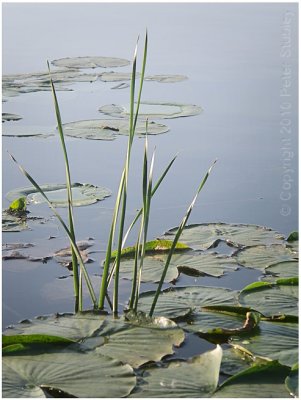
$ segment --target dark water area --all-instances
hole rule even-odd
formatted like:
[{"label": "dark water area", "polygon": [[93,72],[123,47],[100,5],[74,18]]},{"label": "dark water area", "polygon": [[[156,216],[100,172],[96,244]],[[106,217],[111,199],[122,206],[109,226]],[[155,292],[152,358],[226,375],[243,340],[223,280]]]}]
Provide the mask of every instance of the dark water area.
[{"label": "dark water area", "polygon": [[[179,153],[175,164],[153,200],[148,239],[157,237],[170,228],[179,225],[201,179],[214,159],[218,161],[193,211],[189,223],[219,222],[257,224],[270,227],[286,236],[298,227],[298,195],[297,30],[298,4],[288,3],[213,4],[191,3],[122,4],[80,3],[66,4],[8,3],[3,5],[3,74],[30,73],[46,70],[46,60],[89,55],[109,56],[131,59],[138,34],[143,37],[146,26],[149,34],[147,74],[179,74],[188,76],[188,80],[176,83],[144,82],[143,100],[175,102],[200,105],[204,110],[199,116],[159,120],[170,128],[169,132],[149,138],[150,149],[156,146],[155,179],[159,176],[173,156]],[[126,137],[119,136],[115,141],[95,141],[66,137],[73,181],[103,186],[112,189],[113,196],[90,206],[75,208],[74,213],[78,240],[95,238],[94,251],[102,251],[91,255],[96,261],[87,267],[94,274],[101,274],[100,262],[103,258],[116,194],[126,149]],[[3,327],[23,319],[39,315],[73,310],[72,278],[59,279],[68,272],[52,259],[45,264],[18,260],[3,262],[2,277],[3,301]],[[3,157],[2,174],[3,208],[10,204],[5,196],[8,191],[29,184],[9,158],[6,149],[41,183],[64,183],[65,171],[58,136],[46,138],[2,138]],[[63,122],[102,118],[97,108],[105,104],[128,105],[129,89],[111,90],[116,83],[92,82],[71,85],[73,91],[58,92]],[[9,98],[3,105],[3,112],[19,114],[24,118],[19,121],[5,122],[5,126],[56,128],[51,92],[35,92]],[[3,243],[27,242],[36,244],[31,251],[43,257],[69,244],[57,220],[51,219],[48,223],[20,233],[3,233]],[[221,278],[194,278],[181,276],[177,285],[196,284],[240,289],[259,278],[261,272],[242,268]],[[128,205],[129,223],[141,204],[141,172],[144,141],[138,138],[134,143]],[[28,207],[34,215],[52,216],[46,205]],[[130,283],[124,280],[121,286],[121,307],[127,300]],[[129,66],[113,69],[119,72],[131,72]],[[94,281],[97,293],[100,278],[96,275]],[[66,209],[58,209],[63,216],[67,216]],[[135,236],[130,236],[129,244],[133,243]]]}]

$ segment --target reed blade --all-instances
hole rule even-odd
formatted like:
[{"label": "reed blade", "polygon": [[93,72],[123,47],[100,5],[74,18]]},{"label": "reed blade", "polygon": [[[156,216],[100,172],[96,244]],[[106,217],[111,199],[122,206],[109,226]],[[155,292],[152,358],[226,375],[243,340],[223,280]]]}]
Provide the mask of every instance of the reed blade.
[{"label": "reed blade", "polygon": [[49,206],[55,215],[58,219],[66,233],[70,241],[71,246],[75,253],[78,260],[88,288],[90,295],[92,301],[95,308],[97,305],[97,301],[92,284],[91,283],[90,279],[85,267],[79,250],[76,243],[73,239],[70,231],[58,212],[57,212],[55,208],[39,185],[25,169],[22,165],[18,163],[14,156],[8,152],[8,153],[11,158],[16,164],[25,177],[26,177],[46,201]]},{"label": "reed blade", "polygon": [[152,317],[157,303],[158,298],[161,292],[162,286],[173,254],[179,239],[188,220],[195,203],[199,194],[206,182],[210,174],[213,167],[218,160],[215,160],[205,175],[199,186],[195,195],[190,205],[187,210],[185,215],[180,224],[174,239],[166,261],[156,292],[153,301],[150,311],[149,315]]}]

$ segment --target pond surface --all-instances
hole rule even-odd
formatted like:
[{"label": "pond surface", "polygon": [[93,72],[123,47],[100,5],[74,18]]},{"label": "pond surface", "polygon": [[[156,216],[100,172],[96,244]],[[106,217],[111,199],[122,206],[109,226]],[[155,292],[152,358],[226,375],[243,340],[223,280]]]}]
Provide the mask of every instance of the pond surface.
[{"label": "pond surface", "polygon": [[[291,4],[77,4],[3,4],[3,75],[46,71],[46,60],[83,56],[107,56],[131,60],[138,33],[143,37],[146,26],[150,35],[146,75],[184,75],[189,79],[173,83],[145,81],[142,99],[146,101],[198,105],[204,110],[197,116],[164,120],[170,131],[149,138],[150,148],[156,147],[155,177],[159,176],[173,156],[179,152],[178,159],[153,201],[149,233],[150,240],[179,224],[200,180],[214,159],[218,161],[192,213],[189,223],[220,222],[256,224],[270,227],[286,235],[298,228],[297,81],[297,4]],[[90,273],[101,274],[100,262],[104,257],[111,216],[125,154],[127,137],[120,135],[111,141],[96,141],[66,137],[73,181],[109,188],[114,194],[101,202],[74,210],[78,240],[95,238],[91,256],[96,261],[88,266]],[[46,263],[11,260],[3,262],[3,326],[40,314],[73,310],[72,278],[61,279],[70,273],[52,259]],[[7,149],[41,184],[65,182],[63,158],[58,135],[47,137],[3,137],[3,209],[10,205],[4,194],[29,184],[6,154]],[[83,120],[105,118],[98,110],[102,105],[111,104],[127,106],[129,102],[129,88],[111,90],[117,83],[97,81],[74,83],[69,87],[74,90],[58,92],[63,123]],[[3,122],[3,130],[22,128],[35,131],[54,132],[56,124],[51,94],[48,90],[10,97],[3,105],[3,112],[20,115],[22,120]],[[3,243],[34,243],[29,254],[44,257],[66,246],[67,240],[57,221],[51,218],[46,224],[35,223],[29,231],[3,234]],[[144,141],[138,138],[134,144],[128,206],[130,223],[141,203],[141,170]],[[259,278],[258,271],[241,269],[238,274],[219,279],[215,285],[238,289]],[[44,204],[29,206],[31,214],[51,217],[51,210]],[[122,287],[122,302],[126,303],[130,282],[124,281]],[[213,285],[214,278],[197,278],[197,284]],[[194,284],[194,278],[181,277],[179,284]],[[130,65],[111,69],[120,72],[130,72]],[[60,213],[66,217],[66,209],[60,208]],[[84,73],[96,73],[93,69],[86,69]],[[99,284],[99,276],[95,276],[95,285]],[[97,67],[97,73],[107,71]]]}]

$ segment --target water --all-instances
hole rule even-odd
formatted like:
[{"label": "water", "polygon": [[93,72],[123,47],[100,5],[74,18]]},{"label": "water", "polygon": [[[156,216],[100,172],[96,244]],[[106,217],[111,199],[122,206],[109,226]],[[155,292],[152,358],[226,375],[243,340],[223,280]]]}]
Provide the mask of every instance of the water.
[{"label": "water", "polygon": [[[150,147],[157,146],[155,177],[159,176],[174,155],[180,153],[172,170],[153,201],[149,237],[155,237],[179,223],[203,175],[214,159],[218,161],[191,216],[190,223],[212,222],[216,221],[259,224],[271,227],[286,235],[298,228],[297,169],[297,4],[147,4],[55,3],[3,4],[3,74],[40,72],[45,70],[47,60],[76,56],[99,55],[131,59],[137,35],[143,36],[146,26],[149,33],[147,74],[180,74],[189,76],[189,80],[172,84],[145,82],[143,100],[162,102],[196,104],[205,109],[201,115],[187,118],[160,120],[171,128],[168,133],[150,138]],[[72,310],[72,297],[62,298],[59,294],[70,289],[71,279],[55,279],[67,272],[53,261],[30,268],[23,260],[3,262],[3,326],[38,314]],[[39,183],[64,183],[64,166],[58,138],[9,138],[3,137],[3,209],[9,205],[4,195],[10,190],[29,184],[9,159],[6,149],[13,153]],[[67,139],[73,181],[105,186],[116,194],[126,146],[126,137],[118,137],[114,142]],[[63,122],[101,118],[97,108],[106,104],[128,105],[130,89],[110,90],[116,83],[93,82],[73,85],[74,91],[58,93]],[[55,127],[52,99],[49,91],[19,95],[3,104],[3,112],[19,113],[24,119],[5,125]],[[104,250],[114,202],[114,196],[92,206],[75,209],[76,226],[79,239],[94,237],[96,242],[94,249]],[[50,225],[41,225],[30,231],[3,235],[3,243],[32,242],[46,254],[51,253],[50,244],[56,250],[68,244],[61,229],[54,220]],[[130,182],[129,222],[140,205],[142,152],[143,140],[136,140],[133,151],[133,177]],[[257,278],[254,273],[240,271],[234,280],[226,277],[224,285],[237,289]],[[29,208],[36,215],[52,215],[46,205]],[[98,273],[102,254],[95,254],[96,263],[90,265],[91,271]],[[130,72],[129,66],[113,69],[120,72]],[[58,237],[54,242],[47,240],[50,235]],[[288,92],[284,93],[286,83],[291,83]],[[216,284],[223,286],[222,277]]]}]

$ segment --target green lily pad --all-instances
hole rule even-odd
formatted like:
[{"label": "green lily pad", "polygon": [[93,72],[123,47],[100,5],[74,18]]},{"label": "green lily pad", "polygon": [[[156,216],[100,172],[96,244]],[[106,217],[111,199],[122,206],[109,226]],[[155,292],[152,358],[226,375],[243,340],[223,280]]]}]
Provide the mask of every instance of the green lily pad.
[{"label": "green lily pad", "polygon": [[259,330],[254,333],[241,337],[233,336],[230,342],[233,346],[239,345],[241,347],[252,353],[254,356],[267,357],[272,360],[277,360],[285,365],[292,366],[298,361],[298,324],[279,322],[261,321],[260,324]]},{"label": "green lily pad", "polygon": [[283,245],[279,245],[275,244],[270,246],[256,246],[247,248],[240,250],[236,253],[236,258],[239,264],[249,268],[253,268],[258,269],[264,272],[266,267],[279,262],[286,261],[293,261],[296,256],[289,248]]},{"label": "green lily pad", "polygon": [[298,285],[285,285],[276,283],[272,284],[264,284],[263,281],[261,286],[252,288],[247,287],[240,292],[239,297],[239,301],[242,306],[250,307],[258,311],[267,317],[276,317],[282,315],[298,315]]},{"label": "green lily pad", "polygon": [[226,375],[230,375],[231,376],[236,374],[247,369],[252,366],[268,362],[266,358],[257,357],[248,352],[244,351],[238,347],[230,347],[223,350],[223,356],[221,366],[221,372]]},{"label": "green lily pad", "polygon": [[96,56],[96,57],[89,56],[87,57],[77,57],[57,59],[52,61],[52,64],[58,67],[75,68],[81,69],[88,68],[94,68],[98,67],[107,68],[120,67],[129,65],[131,63],[128,60],[119,58],[107,57]]},{"label": "green lily pad", "polygon": [[[122,72],[108,71],[110,72],[104,72],[99,75],[99,79],[102,81],[107,82],[113,82],[126,81],[130,81],[131,79],[131,75],[132,75],[129,71],[128,73]],[[137,74],[135,79],[139,78],[140,74]]]},{"label": "green lily pad", "polygon": [[287,398],[289,395],[285,387],[284,382],[289,372],[289,368],[280,364],[277,362],[272,361],[265,364],[257,365],[251,367],[237,374],[230,378],[221,385],[212,397],[221,398],[252,398],[258,394],[261,398],[273,397],[278,398]]},{"label": "green lily pad", "polygon": [[129,322],[122,319],[115,319],[102,315],[98,315],[91,313],[85,313],[74,315],[58,315],[55,317],[47,317],[36,319],[31,323],[21,323],[12,328],[6,330],[5,335],[30,334],[40,334],[55,335],[74,340],[80,341],[82,350],[96,352],[97,354],[108,355],[131,365],[135,368],[149,361],[159,361],[163,356],[174,353],[173,346],[178,346],[184,341],[185,337],[184,332],[171,321],[163,317],[146,321],[142,321]]},{"label": "green lily pad", "polygon": [[287,239],[288,242],[292,242],[297,241],[299,240],[298,231],[293,231],[295,232],[291,232]]},{"label": "green lily pad", "polygon": [[174,83],[183,81],[188,79],[188,77],[183,75],[165,75],[161,74],[159,75],[154,75],[146,76],[145,79],[147,81],[154,81],[162,83]]},{"label": "green lily pad", "polygon": [[292,367],[292,370],[289,376],[286,378],[285,383],[286,387],[292,397],[298,397],[298,391],[299,371],[298,364],[296,364],[296,365]]},{"label": "green lily pad", "polygon": [[22,117],[16,114],[6,113],[2,113],[2,122],[11,121],[17,121],[22,119]]},{"label": "green lily pad", "polygon": [[[224,241],[231,245],[236,247],[260,245],[265,244],[283,243],[284,237],[269,228],[255,225],[234,224],[216,223],[208,223],[206,224],[196,224],[185,227],[181,236],[180,240],[195,249],[204,250],[213,247],[219,243],[219,241]],[[163,238],[170,239],[174,237],[179,227],[177,227],[170,230],[164,234]]]},{"label": "green lily pad", "polygon": [[184,362],[180,361],[171,362],[166,368],[154,368],[146,370],[143,375],[140,383],[135,391],[130,397],[148,398],[157,397],[161,398],[166,397],[175,398],[179,397],[188,398],[193,398],[210,397],[218,385],[219,372],[222,356],[222,350],[220,346],[213,350],[196,356]]},{"label": "green lily pad", "polygon": [[[139,119],[165,119],[172,118],[185,117],[192,116],[200,114],[202,110],[201,107],[194,105],[176,103],[166,102],[157,102],[145,101],[141,103],[139,111]],[[99,111],[104,114],[109,115],[113,117],[128,117],[129,113],[128,109],[114,104],[106,105],[99,108]]]},{"label": "green lily pad", "polygon": [[[164,282],[170,282],[176,280],[179,274],[181,273],[192,276],[210,276],[219,277],[223,275],[225,271],[235,271],[238,267],[234,260],[229,257],[224,256],[220,256],[214,253],[213,253],[195,255],[191,254],[174,254],[171,259]],[[156,254],[148,255],[144,258],[142,273],[142,282],[159,282],[168,256],[167,254],[161,254],[158,251]],[[122,259],[120,272],[122,277],[128,279],[132,279],[133,272],[134,258],[129,259]]]},{"label": "green lily pad", "polygon": [[[68,123],[63,125],[64,133],[68,136],[79,138],[89,139],[94,140],[114,140],[117,135],[128,135],[129,129],[129,124],[128,120],[104,120],[99,119],[97,120],[87,120],[79,121]],[[152,121],[148,123],[148,128],[147,133],[151,135],[155,135],[165,133],[170,129],[165,125],[156,123]],[[139,136],[144,136],[146,133],[146,126],[145,122],[138,121],[136,127],[136,134]]]},{"label": "green lily pad", "polygon": [[[187,287],[169,288],[162,291],[159,297],[155,310],[155,315],[163,315],[169,318],[173,319],[186,316],[194,310],[198,310],[202,307],[213,305],[238,305],[237,294],[238,292],[223,288],[203,286],[191,286]],[[149,312],[152,304],[154,292],[145,292],[140,295],[139,300],[139,309],[147,313]]]},{"label": "green lily pad", "polygon": [[23,138],[28,137],[47,138],[51,136],[54,136],[53,129],[48,127],[30,126],[8,125],[4,124],[2,131],[2,136],[9,137],[19,137]]},{"label": "green lily pad", "polygon": [[29,229],[29,228],[27,224],[27,219],[26,215],[21,216],[15,215],[10,212],[7,210],[3,210],[2,213],[2,232],[18,232]]},{"label": "green lily pad", "polygon": [[265,273],[272,276],[284,278],[294,277],[298,276],[299,270],[299,265],[298,261],[284,261],[282,262],[277,263],[270,265],[271,266],[265,268]]},{"label": "green lily pad", "polygon": [[60,390],[73,396],[82,398],[89,397],[123,397],[128,395],[132,390],[136,383],[136,378],[130,365],[124,365],[118,361],[100,354],[85,354],[78,352],[64,352],[33,355],[11,356],[5,356],[2,360],[3,364],[2,371],[3,375],[2,394],[5,397],[12,397],[16,398],[25,397],[47,397],[43,389],[50,388],[54,388]]},{"label": "green lily pad", "polygon": [[[111,195],[111,191],[105,188],[95,186],[88,184],[76,183],[72,184],[73,206],[83,206],[92,204],[102,200]],[[48,184],[46,185],[40,185],[41,188],[55,207],[68,207],[66,184]],[[28,204],[39,204],[47,202],[38,191],[37,193],[36,187],[29,187],[19,188],[9,192],[6,196],[9,200],[19,197],[26,196]]]}]

